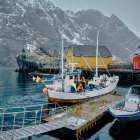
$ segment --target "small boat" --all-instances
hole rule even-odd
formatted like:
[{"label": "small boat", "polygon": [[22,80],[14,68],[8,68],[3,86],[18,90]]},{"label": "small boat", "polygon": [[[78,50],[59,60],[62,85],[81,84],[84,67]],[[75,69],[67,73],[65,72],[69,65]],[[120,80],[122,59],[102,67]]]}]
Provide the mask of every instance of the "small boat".
[{"label": "small boat", "polygon": [[133,85],[135,86],[131,86],[128,92],[128,94],[126,94],[125,99],[125,100],[119,102],[111,106],[109,109],[110,114],[114,116],[119,122],[128,123],[126,122],[131,122],[135,121],[140,120],[140,85]]},{"label": "small boat", "polygon": [[[64,71],[63,63],[63,36],[62,38],[62,51],[61,55],[62,61],[62,73],[59,75],[57,75],[50,79],[45,80],[48,81],[53,81],[53,84],[51,85],[46,85],[46,86],[48,89],[47,95],[48,101],[52,102],[65,103],[76,103],[84,101],[92,98],[110,93],[112,93],[116,92],[116,87],[119,80],[119,77],[117,76],[109,77],[106,75],[104,75],[98,76],[98,43],[97,41],[96,57],[96,76],[93,77],[92,80],[95,84],[95,88],[91,91],[87,88],[85,91],[79,92],[71,93],[71,85],[75,80],[77,76],[78,81],[80,81],[81,75],[81,71],[75,70],[74,71],[74,67],[75,63],[70,63],[71,65],[71,70],[68,70]],[[103,88],[102,89],[99,85],[98,87],[100,80],[103,80],[105,83],[105,87]],[[98,34],[97,36],[97,40],[98,40]]]}]

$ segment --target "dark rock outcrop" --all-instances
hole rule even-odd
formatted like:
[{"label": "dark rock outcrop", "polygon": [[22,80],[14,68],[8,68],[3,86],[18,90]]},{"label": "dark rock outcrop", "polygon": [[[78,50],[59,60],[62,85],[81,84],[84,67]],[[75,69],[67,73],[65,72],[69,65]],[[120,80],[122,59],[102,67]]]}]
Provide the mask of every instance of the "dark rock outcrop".
[{"label": "dark rock outcrop", "polygon": [[52,53],[48,52],[44,51],[44,50],[40,52],[32,52],[28,51],[25,47],[22,51],[22,53],[17,56],[16,59],[19,69],[18,71],[21,72],[32,72],[41,70],[45,70],[58,69],[59,71],[60,67],[60,63],[61,65],[60,59],[61,61],[59,54],[56,52],[50,52]]}]

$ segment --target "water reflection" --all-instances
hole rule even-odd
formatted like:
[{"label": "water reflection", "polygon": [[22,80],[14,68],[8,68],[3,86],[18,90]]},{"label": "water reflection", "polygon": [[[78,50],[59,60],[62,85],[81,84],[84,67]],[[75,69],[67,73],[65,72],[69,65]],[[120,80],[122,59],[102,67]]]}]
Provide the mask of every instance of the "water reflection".
[{"label": "water reflection", "polygon": [[27,75],[29,74],[25,74],[19,73],[14,71],[14,68],[1,67],[0,70],[0,106],[3,107],[7,107],[18,106],[34,104],[43,103],[47,101],[45,94],[42,93],[42,89],[44,88],[44,85],[40,84],[36,84],[38,83],[32,81],[32,78]]},{"label": "water reflection", "polygon": [[140,127],[140,120],[138,121],[126,124],[121,123],[116,120],[109,130],[109,133],[112,137],[113,138],[117,140],[126,140],[124,139],[129,140],[135,140],[140,139],[140,129],[139,131]]},{"label": "water reflection", "polygon": [[31,79],[28,74],[17,73],[17,79],[16,80],[18,81],[16,81],[19,89],[22,89],[23,94],[26,95],[27,95],[26,89],[27,90],[29,89],[27,87],[31,86],[30,83],[31,83],[30,79]]}]

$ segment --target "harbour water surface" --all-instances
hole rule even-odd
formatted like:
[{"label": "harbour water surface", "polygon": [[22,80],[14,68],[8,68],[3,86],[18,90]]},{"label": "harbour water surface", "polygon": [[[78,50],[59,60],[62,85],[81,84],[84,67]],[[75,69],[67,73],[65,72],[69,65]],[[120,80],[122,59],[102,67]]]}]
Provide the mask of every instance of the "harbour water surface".
[{"label": "harbour water surface", "polygon": [[[27,75],[19,73],[14,71],[16,69],[14,68],[1,67],[0,70],[0,106],[1,108],[6,107],[23,106],[39,104],[43,104],[47,102],[46,96],[42,91],[42,90],[44,87],[44,85],[40,83],[33,82],[31,77]],[[114,138],[110,136],[109,131],[114,122],[112,122],[105,125],[105,126],[96,133],[89,138],[89,140],[95,140],[93,139],[100,140],[113,140]],[[135,137],[131,136],[135,139],[140,139],[140,135],[139,132],[136,131],[140,129],[140,122],[137,122],[137,125],[134,125],[132,130],[131,131],[131,127],[129,128],[131,132],[135,132],[131,135],[137,135],[137,137],[133,136]],[[38,135],[40,136],[36,136],[32,137],[32,140],[42,140],[47,139],[52,140],[56,140],[57,138],[52,137],[48,135]],[[129,87],[118,87],[117,90],[117,94],[123,95],[128,92]]]}]

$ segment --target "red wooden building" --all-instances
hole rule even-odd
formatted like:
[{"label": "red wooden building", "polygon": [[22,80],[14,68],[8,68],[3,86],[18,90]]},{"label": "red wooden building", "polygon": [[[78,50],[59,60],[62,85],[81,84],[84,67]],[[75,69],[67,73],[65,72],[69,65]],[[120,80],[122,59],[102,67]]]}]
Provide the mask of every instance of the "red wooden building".
[{"label": "red wooden building", "polygon": [[137,49],[134,55],[133,60],[134,69],[139,69],[140,71],[140,47],[139,45],[138,50]]}]

